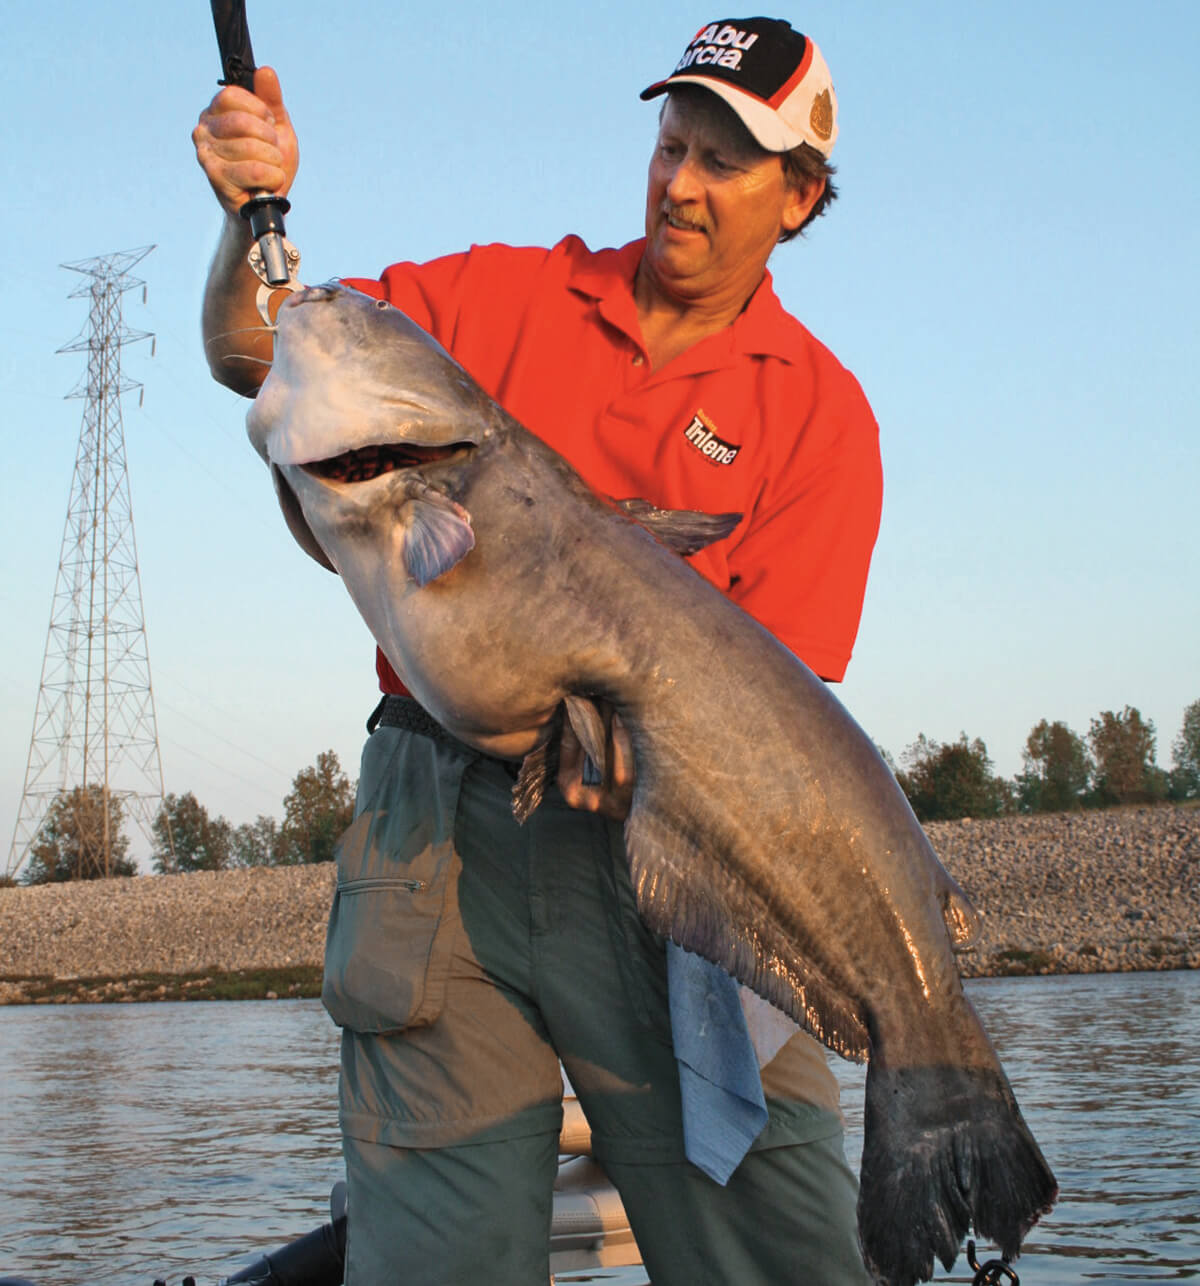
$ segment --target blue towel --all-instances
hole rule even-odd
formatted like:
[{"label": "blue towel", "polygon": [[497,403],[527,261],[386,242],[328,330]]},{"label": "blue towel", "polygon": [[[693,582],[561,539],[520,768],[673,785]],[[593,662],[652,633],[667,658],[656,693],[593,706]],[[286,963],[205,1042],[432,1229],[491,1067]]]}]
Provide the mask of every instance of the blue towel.
[{"label": "blue towel", "polygon": [[720,1185],[724,1185],[768,1120],[760,1076],[758,1057],[751,1041],[737,983],[725,971],[668,942],[668,987],[673,1038],[680,1079],[686,1157]]}]

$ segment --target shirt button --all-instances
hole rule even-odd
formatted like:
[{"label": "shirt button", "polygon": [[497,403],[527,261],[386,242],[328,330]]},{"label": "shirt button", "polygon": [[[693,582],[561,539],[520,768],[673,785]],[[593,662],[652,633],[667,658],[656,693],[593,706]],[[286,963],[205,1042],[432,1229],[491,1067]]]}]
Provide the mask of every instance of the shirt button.
[{"label": "shirt button", "polygon": [[644,364],[644,356],[639,352],[634,354],[632,361],[634,366],[640,366]]}]

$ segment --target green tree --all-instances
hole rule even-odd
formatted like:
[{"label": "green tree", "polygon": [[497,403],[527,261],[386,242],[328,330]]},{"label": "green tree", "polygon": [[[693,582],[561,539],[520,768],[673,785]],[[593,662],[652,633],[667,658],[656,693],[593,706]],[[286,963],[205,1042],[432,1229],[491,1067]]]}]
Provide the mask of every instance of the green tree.
[{"label": "green tree", "polygon": [[1082,806],[1092,774],[1092,766],[1086,743],[1064,723],[1058,720],[1052,724],[1043,719],[1029,733],[1023,753],[1024,771],[1016,778],[1016,791],[1019,805],[1023,811],[1068,811]]},{"label": "green tree", "polygon": [[985,743],[979,738],[969,741],[963,732],[957,742],[941,744],[920,734],[917,741],[908,747],[902,757],[903,766],[896,777],[920,821],[996,816],[1005,810],[1008,803],[1008,786],[994,775]]},{"label": "green tree", "polygon": [[232,862],[239,867],[252,867],[276,865],[281,861],[281,841],[279,824],[274,818],[260,814],[253,823],[243,823],[234,830],[232,840]]},{"label": "green tree", "polygon": [[128,838],[123,829],[123,806],[120,798],[99,785],[76,786],[60,792],[50,807],[30,851],[30,857],[22,878],[29,885],[137,874],[136,865],[128,856]]},{"label": "green tree", "polygon": [[1174,766],[1170,774],[1170,794],[1175,799],[1200,798],[1200,698],[1186,707],[1180,732],[1174,741],[1172,747]]},{"label": "green tree", "polygon": [[294,779],[292,790],[284,800],[284,817],[279,836],[280,862],[287,864],[332,861],[336,842],[353,818],[355,787],[342,771],[336,754],[331,750],[318,755],[315,766],[301,770]]},{"label": "green tree", "polygon": [[192,792],[179,796],[167,794],[152,823],[154,842],[151,858],[155,872],[162,874],[203,870],[222,870],[231,864],[232,827],[224,817],[211,818]]},{"label": "green tree", "polygon": [[1144,720],[1136,708],[1126,705],[1122,713],[1106,711],[1091,721],[1088,739],[1095,762],[1094,801],[1101,806],[1146,802],[1164,797],[1166,787],[1165,776],[1154,764],[1156,735],[1153,721]]}]

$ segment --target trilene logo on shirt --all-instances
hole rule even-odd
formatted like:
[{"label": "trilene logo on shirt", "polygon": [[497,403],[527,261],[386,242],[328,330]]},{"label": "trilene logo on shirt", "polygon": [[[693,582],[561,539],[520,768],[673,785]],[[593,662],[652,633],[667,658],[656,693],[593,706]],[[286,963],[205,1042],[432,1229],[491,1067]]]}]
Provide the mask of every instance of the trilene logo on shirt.
[{"label": "trilene logo on shirt", "polygon": [[711,464],[728,466],[733,463],[741,449],[741,444],[734,444],[722,438],[716,433],[714,424],[702,409],[698,409],[684,431],[685,440]]}]

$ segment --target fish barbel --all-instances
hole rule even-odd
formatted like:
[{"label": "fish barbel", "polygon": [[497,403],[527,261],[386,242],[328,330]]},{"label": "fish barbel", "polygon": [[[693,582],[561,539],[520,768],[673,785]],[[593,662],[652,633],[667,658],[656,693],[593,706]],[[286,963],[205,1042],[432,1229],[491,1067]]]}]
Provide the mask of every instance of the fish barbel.
[{"label": "fish barbel", "polygon": [[329,284],[291,295],[278,314],[274,363],[247,419],[252,442],[269,465],[287,521],[300,545],[340,577],[385,655],[419,702],[454,736],[487,753],[523,759],[517,811],[534,808],[547,771],[545,749],[566,716],[597,763],[604,753],[596,701],[615,707],[632,740],[636,777],[624,839],[639,911],[650,928],[725,969],[844,1057],[868,1061],[859,1208],[860,1240],[868,1267],[886,1284],[906,1286],[931,1276],[935,1254],[949,1270],[970,1225],[1012,1259],[1030,1227],[1053,1203],[1057,1185],[1019,1110],[1001,1064],[961,984],[953,946],[971,933],[975,913],[936,857],[893,776],[870,741],[820,678],[678,556],[727,534],[738,516],[679,515],[644,505],[615,506],[595,496],[567,463],[491,400],[435,341],[397,309],[345,287]]}]

